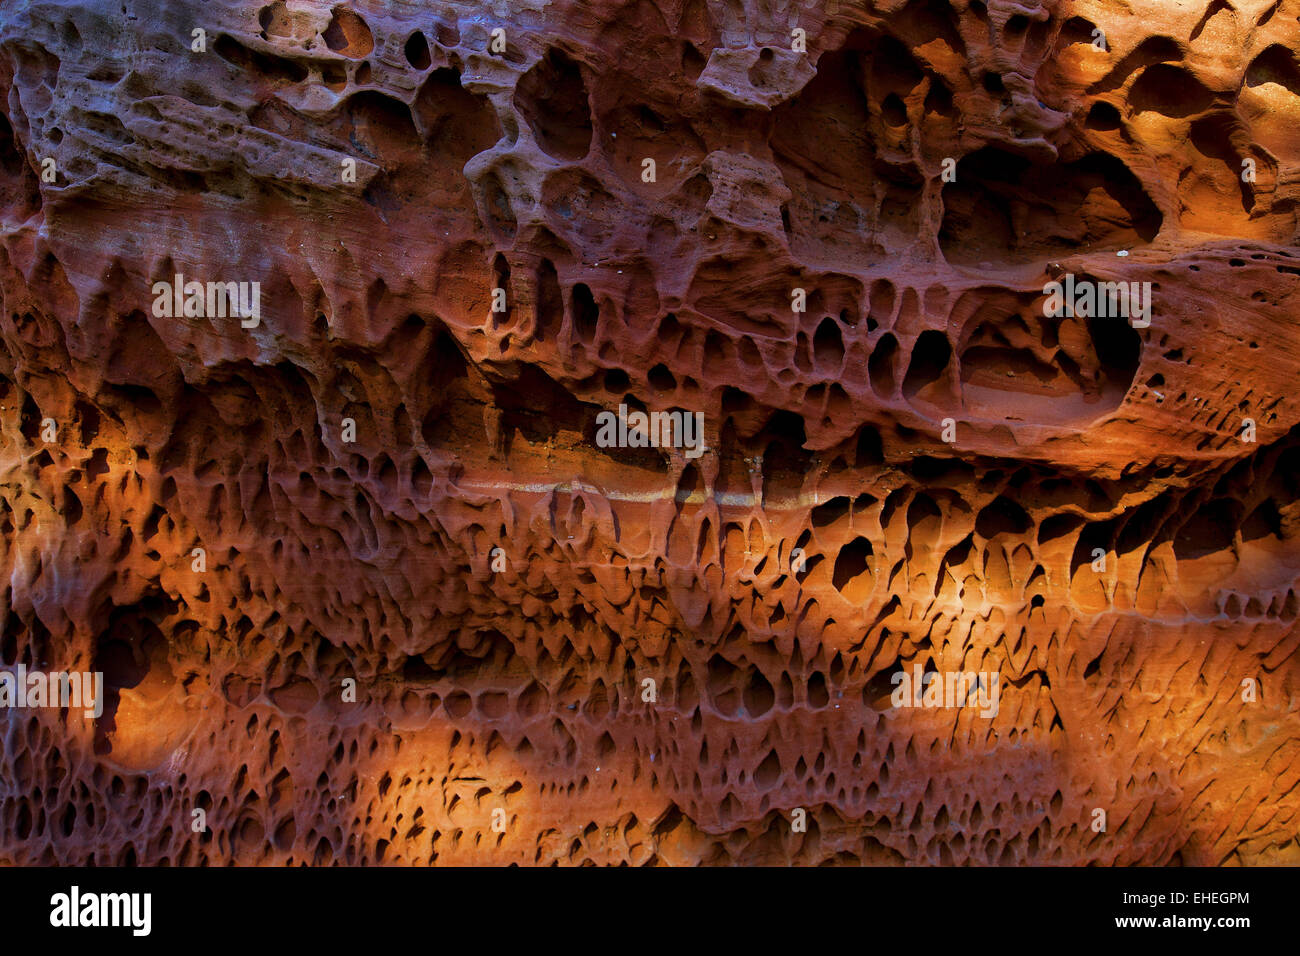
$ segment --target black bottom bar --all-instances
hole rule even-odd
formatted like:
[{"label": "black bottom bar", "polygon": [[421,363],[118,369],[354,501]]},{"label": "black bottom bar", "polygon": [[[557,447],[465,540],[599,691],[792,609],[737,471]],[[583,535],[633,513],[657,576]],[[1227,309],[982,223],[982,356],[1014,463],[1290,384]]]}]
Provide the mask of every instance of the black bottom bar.
[{"label": "black bottom bar", "polygon": [[[38,937],[83,943],[96,939],[123,945],[201,945],[205,951],[230,945],[323,944],[335,951],[348,940],[374,947],[424,938],[435,950],[470,942],[497,952],[514,941],[567,953],[644,941],[645,945],[713,944],[734,951],[751,940],[768,952],[780,949],[791,932],[805,950],[813,938],[860,938],[866,950],[892,941],[966,946],[1010,932],[1023,940],[1155,944],[1197,936],[1215,944],[1239,944],[1261,929],[1277,935],[1293,917],[1296,871],[1284,869],[875,869],[864,871],[771,869],[613,872],[443,869],[240,869],[135,870],[50,869],[0,870],[7,939]],[[148,935],[135,933],[145,925],[144,898],[102,894],[148,894]],[[73,926],[74,922],[117,922],[119,926]]]}]

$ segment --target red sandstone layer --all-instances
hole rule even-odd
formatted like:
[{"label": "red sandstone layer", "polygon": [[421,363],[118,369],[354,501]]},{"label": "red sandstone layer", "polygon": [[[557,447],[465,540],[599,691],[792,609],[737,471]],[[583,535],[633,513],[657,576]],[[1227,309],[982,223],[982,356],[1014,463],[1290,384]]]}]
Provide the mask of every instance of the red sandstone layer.
[{"label": "red sandstone layer", "polygon": [[[19,863],[1300,863],[1299,398],[1297,200],[1300,195],[1300,3],[913,2],[774,4],[717,0],[611,3],[49,2],[8,2],[0,13],[0,556],[4,668],[104,672],[105,711],[0,708],[0,860]],[[702,413],[705,447],[601,447],[599,414],[626,411]],[[1049,314],[1047,284],[1069,278],[1149,290],[1150,321]],[[897,706],[895,674],[996,674],[998,707]],[[257,284],[257,321],[166,308],[175,278]]]}]

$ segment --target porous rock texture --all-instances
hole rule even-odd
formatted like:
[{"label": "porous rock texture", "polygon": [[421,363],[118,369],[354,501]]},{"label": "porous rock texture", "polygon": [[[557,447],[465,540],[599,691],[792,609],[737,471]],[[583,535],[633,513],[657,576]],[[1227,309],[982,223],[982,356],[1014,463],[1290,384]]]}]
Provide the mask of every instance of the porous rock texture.
[{"label": "porous rock texture", "polygon": [[[0,7],[0,443],[4,667],[105,671],[111,692],[100,720],[53,708],[0,712],[0,859],[13,863],[1250,864],[1300,862],[1300,667],[1296,616],[1300,547],[1296,206],[1300,191],[1300,3],[1295,0],[950,0],[598,0],[243,2],[232,0],[6,0]],[[1152,283],[1152,322],[1044,317],[1044,284],[1060,275]],[[596,413],[618,407],[703,412],[708,451],[598,447]],[[155,316],[151,286],[178,274],[202,281],[260,281],[262,320]],[[892,674],[910,668],[999,674],[1000,710],[891,708]]]}]

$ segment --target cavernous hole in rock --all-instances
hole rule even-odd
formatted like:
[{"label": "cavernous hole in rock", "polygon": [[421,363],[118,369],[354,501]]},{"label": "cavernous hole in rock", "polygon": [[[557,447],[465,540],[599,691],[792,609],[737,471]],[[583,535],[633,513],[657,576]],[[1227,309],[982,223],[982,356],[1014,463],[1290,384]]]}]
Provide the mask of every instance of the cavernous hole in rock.
[{"label": "cavernous hole in rock", "polygon": [[1129,89],[1128,104],[1134,113],[1153,111],[1167,116],[1180,118],[1199,114],[1211,106],[1214,101],[1214,94],[1207,88],[1186,68],[1167,63],[1159,63],[1146,68]]},{"label": "cavernous hole in rock", "polygon": [[1085,321],[1098,364],[1098,370],[1103,392],[1126,392],[1132,383],[1140,363],[1142,351],[1142,337],[1127,319],[1121,316],[1090,316]]},{"label": "cavernous hole in rock", "polygon": [[[863,702],[872,709],[881,712],[890,710],[893,706],[892,699],[899,682],[894,678],[901,673],[911,675],[910,662],[899,656],[890,664],[873,674],[864,685],[862,690]],[[887,777],[883,782],[887,782]]]},{"label": "cavernous hole in rock", "polygon": [[920,84],[925,75],[905,45],[893,36],[883,36],[871,52],[868,75],[870,83],[869,88],[874,97],[885,99],[893,95],[901,108],[902,98],[910,95]]},{"label": "cavernous hole in rock", "polygon": [[614,368],[606,370],[603,376],[603,385],[605,390],[614,396],[621,397],[626,393],[630,385],[630,377],[624,368]]},{"label": "cavernous hole in rock", "polygon": [[[1198,22],[1189,35],[1190,42],[1195,43],[1208,27],[1211,32],[1211,36],[1236,29],[1236,13],[1232,4],[1227,0],[1211,0]],[[1263,26],[1276,10],[1278,5],[1274,4],[1270,9],[1266,10],[1257,22],[1256,26]]]},{"label": "cavernous hole in rock", "polygon": [[1165,540],[1165,526],[1169,508],[1166,496],[1157,496],[1135,509],[1124,519],[1116,543],[1116,551],[1121,557],[1139,551],[1143,552]]},{"label": "cavernous hole in rock", "polygon": [[1283,520],[1276,502],[1271,497],[1258,504],[1242,524],[1241,533],[1243,541],[1258,541],[1271,537],[1280,540],[1283,536]]},{"label": "cavernous hole in rock", "polygon": [[[773,110],[771,149],[783,179],[794,195],[784,207],[785,231],[794,254],[850,259],[873,247],[868,244],[874,227],[869,214],[875,204],[872,171],[876,150],[870,131],[877,123],[863,85],[868,61],[865,50],[848,48],[823,53],[816,62],[816,74],[796,97]],[[820,144],[815,162],[806,146],[812,141]],[[892,119],[897,120],[902,101],[890,104]]]},{"label": "cavernous hole in rock", "polygon": [[116,608],[109,612],[107,628],[96,642],[93,661],[93,670],[104,674],[104,694],[103,713],[96,727],[96,753],[106,753],[111,749],[108,739],[116,728],[116,716],[122,689],[130,689],[149,700],[163,696],[175,681],[168,659],[170,645],[159,623],[176,610],[176,602],[161,598],[150,598],[137,605]]},{"label": "cavernous hole in rock", "polygon": [[[639,193],[663,194],[680,190],[685,200],[695,208],[703,209],[712,188],[700,165],[708,150],[690,122],[675,117],[672,104],[660,103],[653,106],[633,98],[621,99],[600,115],[601,145],[621,179]],[[654,178],[652,182],[645,181],[646,160],[654,160]]]},{"label": "cavernous hole in rock", "polygon": [[573,330],[578,339],[587,344],[593,343],[599,328],[600,310],[591,290],[585,283],[576,283],[572,290],[571,296],[573,323]]},{"label": "cavernous hole in rock", "polygon": [[435,22],[434,28],[436,36],[436,42],[441,46],[449,49],[458,46],[460,42],[460,34],[458,26],[454,21],[447,23]]},{"label": "cavernous hole in rock", "polygon": [[563,291],[559,281],[557,269],[550,259],[543,258],[538,265],[536,276],[536,306],[535,337],[538,342],[552,341],[558,334],[563,323],[564,313]]},{"label": "cavernous hole in rock", "polygon": [[[1216,191],[1234,187],[1239,191],[1243,213],[1249,213],[1255,204],[1253,184],[1242,177],[1244,153],[1239,152],[1236,144],[1249,145],[1249,135],[1233,113],[1215,113],[1199,118],[1192,123],[1190,131],[1190,140],[1195,149],[1204,157],[1222,164],[1222,169],[1210,165],[1210,174]],[[1202,205],[1218,205],[1207,202]]]},{"label": "cavernous hole in rock", "polygon": [[297,60],[250,49],[226,34],[221,34],[214,40],[212,50],[250,79],[256,79],[273,84],[294,84],[304,82],[310,74],[306,65]]},{"label": "cavernous hole in rock", "polygon": [[832,585],[851,603],[860,603],[870,596],[874,583],[870,567],[870,560],[874,552],[870,541],[865,537],[859,536],[840,548],[835,559],[832,575]]},{"label": "cavernous hole in rock", "polygon": [[741,700],[740,669],[719,654],[715,654],[708,661],[706,688],[710,700],[714,708],[723,716],[733,716],[737,711]]},{"label": "cavernous hole in rock", "polygon": [[494,297],[498,289],[507,293],[504,304],[504,311],[496,311],[495,302],[492,314],[492,323],[495,329],[509,324],[511,305],[509,294],[511,270],[507,259],[503,254],[498,253],[494,256],[492,268]]},{"label": "cavernous hole in rock", "polygon": [[406,104],[386,94],[373,90],[361,90],[348,98],[346,110],[349,140],[367,157],[391,173],[402,163],[417,160],[420,154],[420,142],[410,110]]},{"label": "cavernous hole in rock", "polygon": [[892,333],[885,333],[876,344],[871,353],[868,363],[868,374],[871,386],[877,395],[886,399],[892,398],[896,387],[896,373],[898,350],[898,341]]},{"label": "cavernous hole in rock", "polygon": [[685,504],[701,492],[703,486],[698,468],[693,464],[688,464],[683,470],[678,482],[675,500],[678,504]]},{"label": "cavernous hole in rock", "polygon": [[1004,496],[999,496],[977,514],[975,529],[978,534],[989,540],[1001,534],[1009,535],[1019,538],[1024,537],[1032,527],[1032,520],[1027,512],[1016,502]]},{"label": "cavernous hole in rock", "polygon": [[500,673],[516,656],[517,652],[514,644],[509,637],[496,628],[480,628],[457,630],[454,639],[424,653],[423,658],[440,677],[449,679],[459,686],[472,685],[474,676],[481,673]]},{"label": "cavernous hole in rock", "polygon": [[1085,128],[1101,132],[1110,131],[1118,129],[1121,123],[1121,119],[1118,109],[1110,103],[1102,101],[1096,101],[1090,108],[1085,121]]},{"label": "cavernous hole in rock", "polygon": [[410,685],[418,685],[434,682],[438,677],[438,672],[427,661],[423,655],[409,655],[404,658],[401,670],[401,678],[404,683]]},{"label": "cavernous hole in rock", "polygon": [[[52,635],[47,626],[36,615],[25,620],[11,610],[3,624],[3,631],[0,635],[0,662],[6,666],[13,666],[20,663],[29,668],[39,666],[38,662],[45,662],[50,660]],[[0,508],[8,519],[8,505],[0,500]]]},{"label": "cavernous hole in rock", "polygon": [[760,670],[755,667],[750,666],[745,684],[743,696],[743,702],[745,709],[749,716],[758,717],[768,713],[774,706],[776,702],[775,689]]},{"label": "cavernous hole in rock", "polygon": [[460,72],[450,67],[442,67],[429,73],[422,83],[411,108],[419,133],[427,143],[435,177],[440,181],[455,177],[459,186],[465,164],[474,156],[490,148],[500,139],[502,131],[498,116],[487,97],[467,91],[463,86]]},{"label": "cavernous hole in rock", "polygon": [[772,416],[758,437],[762,449],[763,492],[766,501],[791,498],[798,494],[808,476],[811,453],[804,448],[807,440],[804,421],[799,415],[785,410],[778,410]]},{"label": "cavernous hole in rock", "polygon": [[843,337],[839,324],[833,318],[825,317],[819,324],[813,339],[813,354],[814,362],[818,368],[838,373],[844,360],[845,352]]},{"label": "cavernous hole in rock", "polygon": [[866,424],[860,428],[856,439],[855,456],[855,466],[859,468],[878,466],[884,463],[883,443],[879,430],[870,424]]},{"label": "cavernous hole in rock", "polygon": [[1086,520],[1081,516],[1073,514],[1056,514],[1043,519],[1039,525],[1037,538],[1039,545],[1044,544],[1066,536],[1077,530]]},{"label": "cavernous hole in rock", "polygon": [[928,114],[935,114],[949,120],[957,116],[952,90],[939,77],[931,77],[923,105],[924,111]]},{"label": "cavernous hole in rock", "polygon": [[518,225],[509,193],[506,189],[498,172],[494,171],[483,177],[482,182],[483,197],[488,221],[497,237],[505,244],[512,245],[516,236]]},{"label": "cavernous hole in rock", "polygon": [[429,448],[441,448],[453,444],[466,416],[473,414],[470,408],[478,409],[469,392],[470,364],[458,341],[444,328],[434,338],[418,367],[425,381],[429,383],[429,406],[421,422],[421,435]]},{"label": "cavernous hole in rock", "polygon": [[897,300],[897,295],[894,284],[886,279],[877,279],[872,283],[869,299],[869,311],[870,317],[867,331],[873,331],[882,323],[891,321],[894,316],[894,310]]},{"label": "cavernous hole in rock", "polygon": [[518,379],[493,384],[494,403],[501,411],[501,429],[508,453],[512,440],[518,435],[531,445],[572,448],[581,444],[586,433],[595,429],[595,408],[582,403],[538,366],[527,366],[521,370]]},{"label": "cavernous hole in rock", "polygon": [[[917,398],[928,399],[940,405],[946,392],[941,381],[948,369],[952,359],[952,347],[946,335],[938,330],[926,330],[918,338],[914,346],[903,385],[903,391],[909,400]],[[937,390],[923,391],[936,383],[940,383]]]},{"label": "cavernous hole in rock", "polygon": [[698,78],[707,64],[707,59],[690,40],[683,40],[681,44],[681,68],[682,74],[693,82]]},{"label": "cavernous hole in rock", "polygon": [[1063,47],[1076,44],[1084,43],[1093,44],[1095,32],[1097,28],[1093,22],[1081,16],[1072,16],[1063,24],[1059,35],[1058,46]]},{"label": "cavernous hole in rock", "polygon": [[1086,523],[1079,534],[1071,560],[1070,572],[1072,580],[1081,574],[1103,577],[1100,573],[1092,570],[1095,561],[1100,566],[1100,559],[1105,558],[1106,567],[1113,569],[1115,520]]},{"label": "cavernous hole in rock", "polygon": [[1265,84],[1273,84],[1281,87],[1293,95],[1300,96],[1300,67],[1297,63],[1297,54],[1281,44],[1275,44],[1269,47],[1252,61],[1246,71],[1245,80],[1248,87],[1259,87]]},{"label": "cavernous hole in rock", "polygon": [[1243,509],[1240,502],[1233,499],[1219,498],[1197,506],[1178,530],[1174,538],[1174,551],[1178,560],[1193,560],[1207,555],[1230,551],[1238,528],[1242,525]]},{"label": "cavernous hole in rock", "polygon": [[404,46],[404,55],[409,65],[415,69],[422,71],[428,69],[432,62],[428,42],[423,32],[415,31],[410,35]]},{"label": "cavernous hole in rock", "polygon": [[937,502],[928,494],[917,494],[909,505],[905,516],[908,530],[908,548],[913,554],[931,548],[937,543],[943,522],[943,512]]},{"label": "cavernous hole in rock", "polygon": [[[902,6],[890,19],[890,24],[908,49],[914,50],[925,46],[932,41],[937,41],[938,48],[947,47],[946,54],[966,58],[967,49],[960,27],[960,18],[955,6],[947,0],[912,0]],[[972,7],[972,11],[978,18],[978,14]]]},{"label": "cavernous hole in rock", "polygon": [[330,21],[322,35],[328,49],[353,59],[359,59],[369,55],[374,50],[374,40],[371,30],[362,17],[348,9],[335,8]]},{"label": "cavernous hole in rock", "polygon": [[537,142],[545,152],[557,159],[579,160],[585,157],[590,148],[592,136],[592,121],[587,88],[579,65],[560,49],[552,48],[518,81],[514,99],[515,106],[525,118]]},{"label": "cavernous hole in rock", "polygon": [[286,3],[282,0],[277,0],[260,9],[258,17],[259,26],[263,32],[263,39],[273,36],[280,37],[288,37],[292,35],[292,21]]},{"label": "cavernous hole in rock", "polygon": [[647,377],[651,388],[660,393],[673,393],[677,387],[677,382],[675,377],[666,365],[658,362],[649,372]]},{"label": "cavernous hole in rock", "polygon": [[1134,76],[1147,67],[1161,63],[1180,63],[1183,58],[1183,51],[1176,40],[1166,35],[1154,35],[1143,41],[1133,50],[1118,61],[1104,77],[1091,85],[1087,90],[1088,94],[1107,93],[1120,89]]},{"label": "cavernous hole in rock", "polygon": [[916,480],[927,486],[942,485],[953,487],[967,485],[975,479],[976,473],[974,466],[960,459],[952,458],[937,458],[933,456],[923,455],[914,458],[906,464],[907,469]]},{"label": "cavernous hole in rock", "polygon": [[[347,87],[347,68],[345,64],[330,62],[320,64],[321,75],[323,84],[333,92],[341,92]],[[364,85],[369,79],[364,77],[360,85]]]},{"label": "cavernous hole in rock", "polygon": [[867,493],[862,493],[855,499],[841,495],[813,508],[810,514],[813,529],[825,529],[839,524],[841,520],[847,517],[851,520],[854,515],[860,515],[877,500]]},{"label": "cavernous hole in rock", "polygon": [[22,175],[28,169],[26,159],[18,144],[8,117],[0,113],[0,169],[7,177],[16,178]]},{"label": "cavernous hole in rock", "polygon": [[1117,248],[1131,248],[1151,242],[1161,227],[1163,217],[1136,177],[1119,158],[1098,151],[1068,164],[1036,165],[1028,159],[993,147],[986,147],[960,160],[956,181],[945,186],[943,192],[944,213],[939,242],[947,261],[957,264],[1016,261],[1027,255],[1042,256]]}]

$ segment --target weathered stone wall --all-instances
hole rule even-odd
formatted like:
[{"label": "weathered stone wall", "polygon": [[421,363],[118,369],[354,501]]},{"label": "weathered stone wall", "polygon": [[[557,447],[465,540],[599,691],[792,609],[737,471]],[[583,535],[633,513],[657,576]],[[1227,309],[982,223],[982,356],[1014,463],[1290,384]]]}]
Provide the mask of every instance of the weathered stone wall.
[{"label": "weathered stone wall", "polygon": [[[1300,635],[1295,626],[1300,549],[1296,206],[1300,193],[1300,2],[754,2],[198,2],[7,0],[0,9],[0,663],[32,669],[104,671],[108,685],[102,717],[49,708],[0,708],[0,860],[22,863],[1246,863],[1300,862]],[[602,448],[597,414],[622,406],[703,414],[705,448]],[[998,707],[895,707],[898,670],[996,675]],[[1131,281],[1149,292],[1150,319],[1050,314],[1047,283]],[[161,282],[258,282],[256,318],[178,314]]]}]

